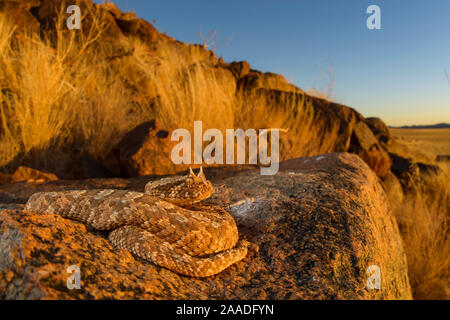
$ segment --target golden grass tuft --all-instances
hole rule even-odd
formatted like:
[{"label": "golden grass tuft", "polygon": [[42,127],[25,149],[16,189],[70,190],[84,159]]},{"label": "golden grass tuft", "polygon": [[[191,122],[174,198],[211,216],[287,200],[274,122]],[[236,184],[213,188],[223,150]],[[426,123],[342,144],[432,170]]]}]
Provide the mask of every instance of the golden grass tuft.
[{"label": "golden grass tuft", "polygon": [[403,203],[395,206],[395,212],[403,238],[405,250],[408,261],[409,276],[415,299],[450,299],[450,290],[448,280],[450,277],[450,259],[449,254],[450,250],[449,231],[449,176],[447,173],[445,182],[440,179],[435,183],[436,191],[432,194],[421,194],[420,192],[414,196],[408,196]]}]

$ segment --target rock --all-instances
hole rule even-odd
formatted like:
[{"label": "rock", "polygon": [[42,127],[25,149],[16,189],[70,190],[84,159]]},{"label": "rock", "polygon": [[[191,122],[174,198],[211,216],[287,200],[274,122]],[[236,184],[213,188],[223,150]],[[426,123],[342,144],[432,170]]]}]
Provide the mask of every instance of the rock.
[{"label": "rock", "polygon": [[0,2],[0,11],[10,17],[13,24],[17,29],[20,35],[24,32],[38,33],[40,29],[40,24],[35,17],[31,14],[29,10],[32,6],[36,6],[36,3],[32,1],[24,1],[23,3],[18,1],[8,1],[4,2]]},{"label": "rock", "polygon": [[355,152],[357,154],[370,166],[379,177],[384,178],[390,171],[391,164],[391,160],[388,154],[379,144],[375,144],[367,150],[363,149]]},{"label": "rock", "polygon": [[[21,159],[19,167],[13,175],[0,174],[0,184],[4,181],[10,181],[2,183],[11,183],[29,180],[35,182],[39,182],[50,181],[59,179],[80,179],[97,178],[112,177],[113,174],[84,150],[75,146],[70,150],[51,150],[52,156],[44,161],[40,161],[39,156],[35,157],[32,156]],[[39,168],[39,170],[30,168]]]},{"label": "rock", "polygon": [[112,172],[118,176],[123,175],[130,177],[141,175],[162,174],[174,173],[178,170],[182,170],[187,167],[177,166],[170,159],[172,148],[176,143],[170,140],[169,132],[157,127],[155,120],[143,123],[126,134],[114,149],[114,154],[110,156],[118,159],[120,171],[112,167],[108,167]]},{"label": "rock", "polygon": [[437,155],[436,157],[436,161],[439,162],[441,162],[450,161],[450,155]]},{"label": "rock", "polygon": [[143,19],[130,19],[130,17],[126,17],[125,19],[122,18],[116,19],[117,24],[125,35],[130,36],[138,37],[143,41],[148,43],[154,41],[158,39],[159,32],[154,28],[152,24]]},{"label": "rock", "polygon": [[385,187],[386,193],[391,203],[395,203],[398,204],[403,202],[404,198],[404,194],[402,186],[400,182],[396,176],[390,170],[385,176],[383,179],[383,183]]},{"label": "rock", "polygon": [[13,4],[18,6],[26,10],[29,10],[34,7],[38,7],[40,5],[41,1],[39,0],[2,0],[3,3],[9,4]]},{"label": "rock", "polygon": [[295,121],[299,124],[285,134],[280,134],[280,158],[284,160],[301,156],[308,156],[323,153],[348,151],[359,155],[381,178],[390,171],[391,161],[389,155],[382,147],[368,126],[364,123],[364,117],[352,108],[325,100],[300,93],[288,92],[277,90],[258,89],[249,93],[243,98],[244,102],[266,106],[268,115],[277,112],[283,114],[291,114],[299,119]]},{"label": "rock", "polygon": [[120,9],[112,2],[107,1],[109,2],[99,3],[101,4],[96,4],[96,6],[105,10],[111,13],[114,17],[116,19],[120,18],[122,15],[122,13]]},{"label": "rock", "polygon": [[12,174],[10,174],[0,173],[0,185],[3,184],[7,184],[14,183],[14,178],[13,180]]},{"label": "rock", "polygon": [[136,14],[137,13],[131,12],[125,12],[127,13],[123,13],[120,17],[120,19],[129,21],[133,20],[137,20],[138,18]]},{"label": "rock", "polygon": [[369,150],[372,146],[378,143],[377,139],[369,128],[365,123],[361,121],[356,124],[354,130],[354,134],[356,139],[359,146],[365,150]]},{"label": "rock", "polygon": [[55,174],[42,172],[38,170],[35,169],[22,166],[19,166],[18,168],[13,175],[13,178],[15,182],[26,181],[37,181],[46,182],[51,181],[58,180],[58,178]]},{"label": "rock", "polygon": [[228,69],[232,72],[236,79],[237,80],[245,76],[250,73],[251,67],[250,69],[250,64],[246,61],[241,61],[239,62],[233,62],[228,65]]},{"label": "rock", "polygon": [[101,164],[86,153],[82,153],[78,158],[73,164],[73,168],[71,172],[72,177],[78,179],[101,178],[107,177],[111,177],[114,175]]},{"label": "rock", "polygon": [[[87,230],[82,224],[53,215],[19,210],[4,210],[0,212],[0,298],[5,299],[246,299],[412,299],[408,278],[406,261],[395,219],[389,210],[385,194],[376,176],[362,160],[354,155],[343,153],[323,155],[319,157],[294,159],[281,163],[279,173],[273,176],[261,176],[259,170],[243,167],[207,168],[206,173],[217,190],[207,202],[224,207],[236,218],[240,234],[253,243],[245,259],[215,276],[201,279],[180,276],[168,270],[135,258],[128,251],[114,249],[107,240],[104,233]],[[149,178],[138,177],[130,179],[105,179],[82,181],[52,182],[43,186],[38,190],[55,190],[81,188],[123,188],[142,191]],[[365,271],[373,264],[381,268],[381,290],[369,290],[366,285],[368,276]],[[69,275],[67,268],[72,265],[79,266],[81,274],[81,289],[69,290],[66,285]],[[33,186],[16,189],[21,198],[36,191]]]},{"label": "rock", "polygon": [[410,159],[403,157],[393,153],[389,153],[390,158],[392,159],[392,163],[391,170],[397,177],[401,183],[405,192],[415,192],[416,189],[420,182],[420,170],[418,165]]},{"label": "rock", "polygon": [[294,85],[287,82],[285,78],[282,75],[269,72],[263,73],[257,71],[253,71],[242,77],[238,81],[238,87],[244,90],[251,90],[263,88],[266,89],[285,91],[288,92],[303,93],[304,91]]},{"label": "rock", "polygon": [[[123,35],[121,30],[117,24],[114,15],[111,11],[107,10],[100,6],[97,10],[101,20],[103,24],[104,29],[101,35],[102,37],[102,41],[109,41],[123,38]],[[91,23],[91,18],[87,16],[88,23]],[[104,38],[106,37],[107,39]]]},{"label": "rock", "polygon": [[317,155],[323,153],[347,151],[349,148],[355,123],[363,118],[358,112],[348,107],[319,98],[312,97],[302,93],[289,92],[277,90],[259,89],[247,93],[244,97],[244,104],[261,105],[265,105],[265,111],[270,115],[288,114],[292,117],[297,117],[296,124],[287,134],[280,134],[280,158],[283,160],[304,156]]},{"label": "rock", "polygon": [[71,5],[76,4],[80,7],[81,12],[89,12],[93,7],[93,0],[77,0],[75,4],[73,1],[65,0],[42,0],[40,6],[32,9],[33,15],[37,18],[41,25],[41,31],[47,33],[47,35],[51,34],[55,30],[55,26],[56,18],[61,9],[65,9]]},{"label": "rock", "polygon": [[443,173],[442,169],[437,165],[427,164],[419,162],[417,164],[419,168],[421,178],[424,179],[426,179],[426,177],[434,176],[438,176]]},{"label": "rock", "polygon": [[396,175],[402,186],[405,194],[408,193],[414,195],[429,193],[434,194],[438,177],[442,175],[443,173],[442,169],[437,165],[427,164],[419,162],[415,162],[413,159],[400,156],[394,153],[389,153],[390,156],[393,162],[391,168],[392,172]]},{"label": "rock", "polygon": [[4,192],[0,192],[0,203],[4,204],[6,203],[10,204],[11,203],[17,202],[18,200],[13,194]]},{"label": "rock", "polygon": [[373,133],[380,143],[384,144],[385,145],[389,143],[392,138],[392,136],[386,124],[379,118],[374,117],[370,117],[365,119],[366,124],[368,125]]},{"label": "rock", "polygon": [[36,169],[31,168],[23,166],[19,166],[16,171],[12,174],[0,174],[0,184],[6,184],[19,182],[23,181],[32,182],[42,183],[50,181],[58,180],[58,178],[55,174],[42,172]]},{"label": "rock", "polygon": [[357,154],[376,172],[378,176],[382,178],[386,176],[390,170],[392,162],[387,152],[382,148],[377,139],[364,121],[358,121],[355,126],[349,150],[350,151]]}]

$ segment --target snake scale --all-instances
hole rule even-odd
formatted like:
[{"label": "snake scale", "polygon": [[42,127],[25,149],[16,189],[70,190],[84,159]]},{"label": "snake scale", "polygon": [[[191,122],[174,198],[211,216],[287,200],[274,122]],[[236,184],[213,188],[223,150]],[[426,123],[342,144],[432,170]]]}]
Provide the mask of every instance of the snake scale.
[{"label": "snake scale", "polygon": [[201,169],[196,176],[191,169],[188,175],[165,178],[147,183],[144,193],[132,191],[107,189],[101,190],[76,190],[56,192],[42,192],[33,194],[26,203],[25,210],[58,214],[63,217],[79,221],[94,229],[110,231],[108,237],[111,243],[118,248],[126,249],[137,256],[182,275],[198,277],[206,277],[219,273],[229,266],[243,259],[247,253],[248,242],[239,238],[237,227],[233,217],[223,209],[213,206],[197,203],[207,198],[213,193],[213,188]]}]

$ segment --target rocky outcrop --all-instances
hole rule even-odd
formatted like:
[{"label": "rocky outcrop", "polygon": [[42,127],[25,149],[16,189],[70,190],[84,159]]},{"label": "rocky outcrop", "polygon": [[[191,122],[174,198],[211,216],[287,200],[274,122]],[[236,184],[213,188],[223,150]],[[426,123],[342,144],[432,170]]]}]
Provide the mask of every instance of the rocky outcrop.
[{"label": "rocky outcrop", "polygon": [[[135,258],[128,251],[115,249],[109,244],[104,233],[87,230],[82,224],[53,215],[20,210],[21,206],[31,194],[37,191],[92,188],[116,188],[142,191],[146,182],[156,177],[140,177],[129,179],[102,179],[78,181],[56,181],[40,185],[20,183],[0,187],[0,194],[13,195],[8,202],[16,202],[16,208],[0,211],[0,297],[4,299],[87,299],[293,299],[410,299],[411,295],[402,245],[395,219],[390,212],[384,192],[375,174],[357,156],[345,153],[335,153],[312,158],[293,159],[281,163],[279,174],[261,177],[259,169],[248,167],[207,168],[206,174],[216,188],[215,193],[207,202],[226,208],[236,219],[240,235],[252,242],[248,257],[215,276],[201,279],[180,276],[168,270]],[[381,274],[381,290],[370,290],[367,286],[367,268],[372,265],[380,266]],[[67,289],[68,266],[79,266],[81,273],[81,289]]]},{"label": "rocky outcrop", "polygon": [[142,175],[159,174],[166,174],[169,172],[175,172],[182,169],[175,165],[170,159],[171,151],[175,143],[170,140],[168,131],[157,127],[156,120],[141,124],[125,135],[115,148],[105,164],[115,175],[120,176],[124,175],[130,177]]},{"label": "rocky outcrop", "polygon": [[41,171],[23,166],[19,166],[16,171],[12,174],[4,174],[0,173],[0,184],[6,184],[19,182],[24,181],[41,183],[51,181],[58,180],[58,178],[55,174],[42,172]]},{"label": "rocky outcrop", "polygon": [[385,123],[379,118],[374,117],[370,117],[365,119],[366,124],[368,125],[379,142],[385,146],[387,146],[392,139],[392,135],[389,130],[389,129]]},{"label": "rocky outcrop", "polygon": [[406,158],[394,153],[389,153],[389,155],[392,160],[391,170],[401,183],[404,193],[416,194],[419,192],[426,192],[433,191],[434,187],[435,179],[436,178],[443,173],[441,168],[439,166],[431,164],[427,164],[420,162],[416,162],[411,158]]},{"label": "rocky outcrop", "polygon": [[361,121],[356,124],[353,133],[351,144],[349,151],[358,154],[382,179],[389,173],[392,162],[387,152],[379,143],[377,139],[365,122]]},{"label": "rocky outcrop", "polygon": [[[137,17],[135,13],[124,13],[110,1],[99,5],[91,0],[77,0],[72,2],[65,0],[46,0],[38,1],[7,1],[8,5],[16,9],[10,15],[18,18],[16,24],[20,27],[27,23],[44,37],[54,41],[55,23],[58,12],[69,5],[78,4],[83,12],[83,25],[82,32],[88,32],[95,16],[105,29],[100,35],[98,41],[106,43],[111,47],[111,55],[104,58],[108,61],[116,61],[134,54],[133,50],[124,45],[126,38],[141,38],[142,49],[158,64],[162,54],[169,56],[173,55],[184,67],[170,75],[171,81],[201,87],[208,81],[214,84],[222,103],[231,106],[237,100],[245,111],[261,102],[265,104],[267,110],[266,114],[281,118],[283,113],[298,119],[286,134],[281,135],[280,155],[281,159],[315,155],[323,153],[349,151],[357,154],[382,178],[388,173],[391,162],[384,149],[384,141],[389,138],[389,131],[381,120],[372,118],[366,119],[352,108],[308,95],[302,90],[289,82],[281,75],[252,69],[249,63],[245,61],[227,63],[216,57],[215,53],[198,44],[185,44],[159,32],[151,23]],[[64,146],[63,154],[53,157],[59,160],[52,164],[53,159],[46,159],[47,167],[16,160],[20,164],[31,166],[47,171],[54,168],[53,173],[63,178],[88,178],[108,175],[108,170],[102,170],[101,165],[95,164],[96,170],[84,169],[97,161],[117,175],[124,174],[131,176],[145,174],[173,174],[176,169],[172,163],[162,164],[159,152],[168,152],[166,159],[171,155],[164,138],[158,137],[154,139],[138,134],[139,127],[123,133],[122,143],[115,148],[122,154],[129,154],[133,158],[127,159],[122,156],[108,156],[109,150],[100,155],[81,154],[73,155],[72,146]],[[158,94],[148,89],[149,83],[144,80],[132,81],[123,81],[137,93],[128,101],[151,112],[155,110],[160,99]],[[136,151],[136,145],[125,146],[126,141],[132,141],[143,147],[141,151]],[[48,154],[57,154],[59,150],[49,150]],[[161,142],[162,146],[148,141]],[[79,177],[73,175],[80,171]],[[139,72],[129,71],[132,75]],[[143,128],[149,123],[142,123]],[[85,142],[76,141],[77,145]],[[81,165],[77,164],[80,157]]]},{"label": "rocky outcrop", "polygon": [[232,70],[239,70],[238,87],[244,90],[251,90],[263,88],[266,89],[277,90],[290,92],[303,93],[301,89],[292,84],[288,83],[282,75],[269,72],[263,73],[256,70],[251,70],[247,72],[246,68],[245,63],[239,65],[243,68],[240,70],[235,65],[231,65]]},{"label": "rocky outcrop", "polygon": [[232,72],[236,79],[237,80],[238,80],[249,74],[251,70],[250,64],[246,61],[241,61],[239,62],[233,62],[229,64],[228,65],[229,70]]}]

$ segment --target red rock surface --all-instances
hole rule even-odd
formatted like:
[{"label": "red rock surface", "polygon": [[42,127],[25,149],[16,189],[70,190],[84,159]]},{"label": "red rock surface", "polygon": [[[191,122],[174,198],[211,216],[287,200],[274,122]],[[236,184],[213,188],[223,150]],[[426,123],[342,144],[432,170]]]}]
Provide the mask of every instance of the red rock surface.
[{"label": "red rock surface", "polygon": [[[217,190],[207,202],[224,207],[236,218],[240,234],[252,242],[248,257],[215,276],[201,279],[180,276],[168,270],[133,257],[129,252],[113,248],[102,233],[86,229],[82,224],[53,215],[22,211],[20,207],[31,194],[38,191],[89,188],[116,188],[142,191],[146,182],[156,177],[141,177],[129,179],[98,179],[79,181],[55,181],[44,184],[22,183],[0,186],[0,202],[7,202],[10,209],[0,211],[0,299],[90,299],[315,299],[411,299],[405,258],[395,219],[390,212],[384,192],[376,176],[359,157],[344,152],[317,157],[293,159],[282,163],[278,175],[261,177],[259,169],[248,167],[208,168],[205,173]],[[367,277],[366,270],[371,264],[381,267],[381,290],[368,290],[366,286]],[[81,289],[68,290],[66,283],[69,276],[66,268],[77,264],[81,270]]]}]

